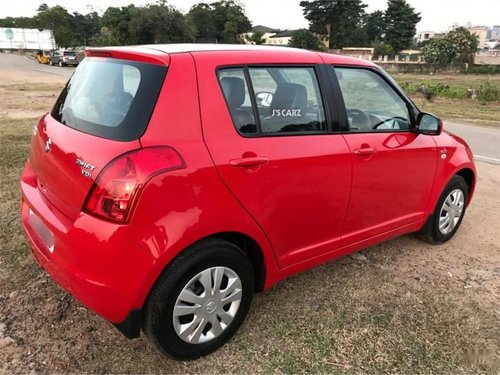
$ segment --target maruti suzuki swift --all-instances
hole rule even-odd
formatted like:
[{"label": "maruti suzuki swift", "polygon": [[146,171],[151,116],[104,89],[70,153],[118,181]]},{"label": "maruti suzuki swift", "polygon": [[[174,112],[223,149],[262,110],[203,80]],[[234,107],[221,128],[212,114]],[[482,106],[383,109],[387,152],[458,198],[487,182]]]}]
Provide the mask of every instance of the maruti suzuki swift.
[{"label": "maruti suzuki swift", "polygon": [[115,325],[126,337],[135,338],[143,331],[160,351],[179,359],[193,359],[214,351],[234,335],[249,310],[253,295],[298,272],[406,233],[416,232],[432,243],[446,242],[457,232],[474,191],[476,175],[472,152],[462,139],[443,130],[440,118],[420,111],[384,71],[370,62],[329,54],[286,48],[228,45],[172,45],[90,48],[51,109],[34,127],[30,154],[21,177],[22,202],[21,207],[22,222],[36,261],[64,288],[80,302]]}]

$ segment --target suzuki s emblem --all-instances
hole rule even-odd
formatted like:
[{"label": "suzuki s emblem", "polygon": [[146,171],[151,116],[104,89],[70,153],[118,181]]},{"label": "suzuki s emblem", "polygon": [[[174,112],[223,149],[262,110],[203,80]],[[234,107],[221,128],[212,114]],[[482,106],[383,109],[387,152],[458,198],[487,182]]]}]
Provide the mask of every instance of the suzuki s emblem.
[{"label": "suzuki s emblem", "polygon": [[52,139],[50,138],[49,137],[45,144],[44,150],[46,151],[44,152],[49,152],[50,150],[50,148],[52,144]]}]

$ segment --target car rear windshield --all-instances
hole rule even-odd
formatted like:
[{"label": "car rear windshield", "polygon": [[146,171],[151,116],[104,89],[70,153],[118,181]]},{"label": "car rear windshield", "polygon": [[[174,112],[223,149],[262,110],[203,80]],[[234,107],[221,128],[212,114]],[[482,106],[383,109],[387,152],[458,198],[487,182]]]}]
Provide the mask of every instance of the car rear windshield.
[{"label": "car rear windshield", "polygon": [[51,113],[56,120],[72,128],[94,135],[105,138],[122,141],[130,141],[138,138],[144,133],[154,108],[160,90],[166,74],[166,67],[157,65],[124,60],[91,57],[83,60],[61,93]]},{"label": "car rear windshield", "polygon": [[76,56],[76,52],[72,51],[66,51],[62,53],[64,54],[62,55],[67,56]]}]

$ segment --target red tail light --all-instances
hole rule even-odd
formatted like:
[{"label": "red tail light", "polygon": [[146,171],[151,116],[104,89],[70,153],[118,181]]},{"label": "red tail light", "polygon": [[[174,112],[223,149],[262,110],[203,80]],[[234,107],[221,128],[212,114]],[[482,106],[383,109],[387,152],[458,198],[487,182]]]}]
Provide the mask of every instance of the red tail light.
[{"label": "red tail light", "polygon": [[149,179],[160,173],[186,167],[182,157],[172,148],[168,147],[151,147],[137,150],[124,154],[113,160],[101,171],[89,193],[84,206],[84,212],[112,221],[123,223],[128,221],[132,207],[142,188]]}]

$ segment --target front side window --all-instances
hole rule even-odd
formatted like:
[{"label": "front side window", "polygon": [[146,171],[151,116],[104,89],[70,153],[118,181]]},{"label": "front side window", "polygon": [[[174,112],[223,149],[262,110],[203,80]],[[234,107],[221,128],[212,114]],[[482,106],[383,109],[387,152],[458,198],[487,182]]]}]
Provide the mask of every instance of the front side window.
[{"label": "front side window", "polygon": [[346,108],[349,128],[349,132],[371,132],[397,130],[408,130],[411,124],[409,110],[404,100],[396,93],[392,87],[377,74],[367,69],[345,68],[334,68],[339,82]]},{"label": "front side window", "polygon": [[[326,120],[318,82],[314,68],[310,67],[251,67],[247,68],[232,68],[220,70],[218,76],[230,112],[236,127],[241,133],[268,134],[276,134],[306,132],[321,132],[326,131]],[[250,98],[250,92],[255,97]]]}]

